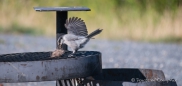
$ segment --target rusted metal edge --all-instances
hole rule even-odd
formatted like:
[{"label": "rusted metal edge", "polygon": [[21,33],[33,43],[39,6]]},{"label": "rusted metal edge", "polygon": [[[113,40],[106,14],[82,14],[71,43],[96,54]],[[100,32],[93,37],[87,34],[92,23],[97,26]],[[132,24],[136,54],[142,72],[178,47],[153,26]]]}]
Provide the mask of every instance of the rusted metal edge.
[{"label": "rusted metal edge", "polygon": [[34,10],[39,11],[91,11],[91,9],[86,7],[34,7]]},{"label": "rusted metal edge", "polygon": [[81,77],[85,77],[93,75],[97,75],[97,74],[101,73],[102,69],[101,58],[101,53],[99,52],[94,52],[98,54],[94,55],[90,55],[83,57],[76,58],[58,59],[49,60],[39,61],[32,61],[14,62],[0,62],[0,83],[8,83],[25,82],[35,82],[46,81],[50,81],[64,79],[76,78]]}]

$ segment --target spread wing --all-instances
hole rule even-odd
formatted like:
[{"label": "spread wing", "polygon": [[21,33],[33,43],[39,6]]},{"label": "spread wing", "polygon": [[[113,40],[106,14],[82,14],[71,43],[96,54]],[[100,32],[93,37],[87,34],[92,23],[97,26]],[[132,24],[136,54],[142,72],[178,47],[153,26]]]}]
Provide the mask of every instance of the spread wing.
[{"label": "spread wing", "polygon": [[68,34],[72,34],[80,36],[87,36],[88,34],[88,32],[84,21],[82,20],[81,19],[81,18],[76,17],[72,17],[66,20],[65,28],[66,26],[68,33]]}]

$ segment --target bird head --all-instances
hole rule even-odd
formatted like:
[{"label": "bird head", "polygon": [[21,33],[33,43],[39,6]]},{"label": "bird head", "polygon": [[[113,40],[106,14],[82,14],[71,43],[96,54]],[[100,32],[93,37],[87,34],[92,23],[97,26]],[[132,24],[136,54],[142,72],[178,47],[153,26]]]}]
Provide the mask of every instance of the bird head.
[{"label": "bird head", "polygon": [[62,45],[64,43],[63,36],[60,36],[57,41],[58,46],[59,45]]},{"label": "bird head", "polygon": [[57,42],[58,48],[62,48],[64,46],[62,46],[64,43],[63,36],[65,35],[61,35],[57,40]]}]

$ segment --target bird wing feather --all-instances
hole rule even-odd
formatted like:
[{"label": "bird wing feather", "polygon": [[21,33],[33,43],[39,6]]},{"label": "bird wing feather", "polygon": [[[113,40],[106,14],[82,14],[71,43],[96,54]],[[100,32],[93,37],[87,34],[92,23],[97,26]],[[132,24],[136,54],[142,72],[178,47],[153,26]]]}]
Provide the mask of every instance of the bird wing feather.
[{"label": "bird wing feather", "polygon": [[84,21],[82,20],[81,19],[81,18],[76,17],[72,17],[66,20],[65,28],[66,26],[68,33],[69,34],[73,34],[79,36],[87,36],[88,34],[88,32]]}]

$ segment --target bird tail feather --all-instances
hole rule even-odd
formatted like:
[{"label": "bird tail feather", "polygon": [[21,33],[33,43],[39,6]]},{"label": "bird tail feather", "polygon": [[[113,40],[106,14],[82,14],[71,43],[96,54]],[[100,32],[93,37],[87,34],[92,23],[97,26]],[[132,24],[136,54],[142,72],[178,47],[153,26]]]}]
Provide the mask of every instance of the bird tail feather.
[{"label": "bird tail feather", "polygon": [[101,33],[103,29],[98,29],[94,31],[93,32],[86,36],[86,38],[91,38],[95,36],[96,35],[97,35]]}]

